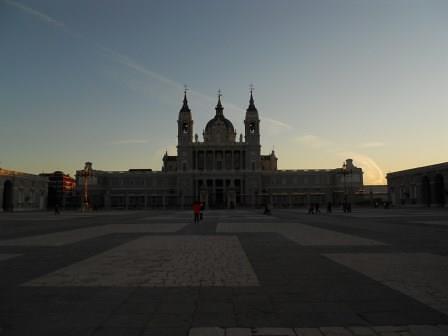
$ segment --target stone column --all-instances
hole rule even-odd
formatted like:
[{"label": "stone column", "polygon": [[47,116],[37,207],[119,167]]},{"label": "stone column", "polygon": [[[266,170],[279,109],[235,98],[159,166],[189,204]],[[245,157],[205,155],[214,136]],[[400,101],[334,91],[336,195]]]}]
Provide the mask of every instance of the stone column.
[{"label": "stone column", "polygon": [[229,165],[231,168],[231,170],[235,170],[234,163],[234,152],[232,149],[230,152],[230,158],[231,164]]}]

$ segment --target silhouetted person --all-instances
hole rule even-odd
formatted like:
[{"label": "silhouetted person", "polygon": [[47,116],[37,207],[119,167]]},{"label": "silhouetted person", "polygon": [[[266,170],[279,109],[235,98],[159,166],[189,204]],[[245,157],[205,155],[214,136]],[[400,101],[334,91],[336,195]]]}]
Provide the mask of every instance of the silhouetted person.
[{"label": "silhouetted person", "polygon": [[329,202],[327,204],[327,213],[332,213],[332,204],[333,203]]},{"label": "silhouetted person", "polygon": [[55,215],[59,215],[60,213],[59,205],[57,202],[54,207],[54,211]]},{"label": "silhouetted person", "polygon": [[320,213],[320,207],[319,203],[315,203],[314,207],[315,209],[315,213],[318,214]]},{"label": "silhouetted person", "polygon": [[204,202],[200,202],[200,220],[203,220],[205,207],[205,203]]},{"label": "silhouetted person", "polygon": [[201,210],[201,203],[197,201],[195,201],[192,206],[194,214],[194,220],[195,224],[199,223]]},{"label": "silhouetted person", "polygon": [[311,203],[310,203],[308,211],[308,214],[314,214],[314,205]]},{"label": "silhouetted person", "polygon": [[271,214],[271,210],[270,210],[268,205],[266,202],[264,205],[264,213],[265,215],[269,215]]}]

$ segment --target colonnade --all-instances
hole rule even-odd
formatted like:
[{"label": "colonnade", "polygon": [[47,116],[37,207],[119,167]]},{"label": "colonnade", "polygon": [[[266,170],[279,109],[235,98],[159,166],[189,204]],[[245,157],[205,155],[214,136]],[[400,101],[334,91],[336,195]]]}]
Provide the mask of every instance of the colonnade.
[{"label": "colonnade", "polygon": [[236,170],[245,169],[246,163],[245,165],[246,156],[244,150],[193,150],[193,170]]}]

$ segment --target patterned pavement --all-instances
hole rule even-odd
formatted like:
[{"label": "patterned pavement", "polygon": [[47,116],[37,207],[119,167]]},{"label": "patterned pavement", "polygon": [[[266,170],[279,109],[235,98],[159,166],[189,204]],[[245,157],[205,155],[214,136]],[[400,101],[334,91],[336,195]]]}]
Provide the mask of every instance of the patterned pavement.
[{"label": "patterned pavement", "polygon": [[322,335],[448,335],[448,211],[440,209],[360,209],[349,215],[337,211],[333,214],[307,215],[304,209],[274,209],[273,216],[263,216],[259,210],[207,210],[204,221],[194,226],[190,211],[147,211],[87,213],[69,212],[56,216],[50,213],[0,214],[0,335],[212,335]]}]

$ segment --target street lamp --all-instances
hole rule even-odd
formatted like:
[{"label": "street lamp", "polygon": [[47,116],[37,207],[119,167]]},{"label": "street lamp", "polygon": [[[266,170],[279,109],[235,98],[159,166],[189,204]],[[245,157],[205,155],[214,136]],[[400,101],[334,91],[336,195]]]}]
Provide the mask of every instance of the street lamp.
[{"label": "street lamp", "polygon": [[82,172],[81,171],[81,175],[83,178],[83,209],[84,211],[90,208],[88,190],[88,177],[92,176],[92,165],[90,162],[86,162],[85,166]]},{"label": "street lamp", "polygon": [[342,170],[344,187],[344,199],[343,208],[344,212],[351,212],[351,206],[349,202],[349,198],[347,194],[347,188],[346,179],[346,175],[350,174],[350,190],[351,192],[352,184],[351,182],[352,178],[352,171],[353,173],[352,167],[348,168],[347,164],[345,161],[342,166]]}]

